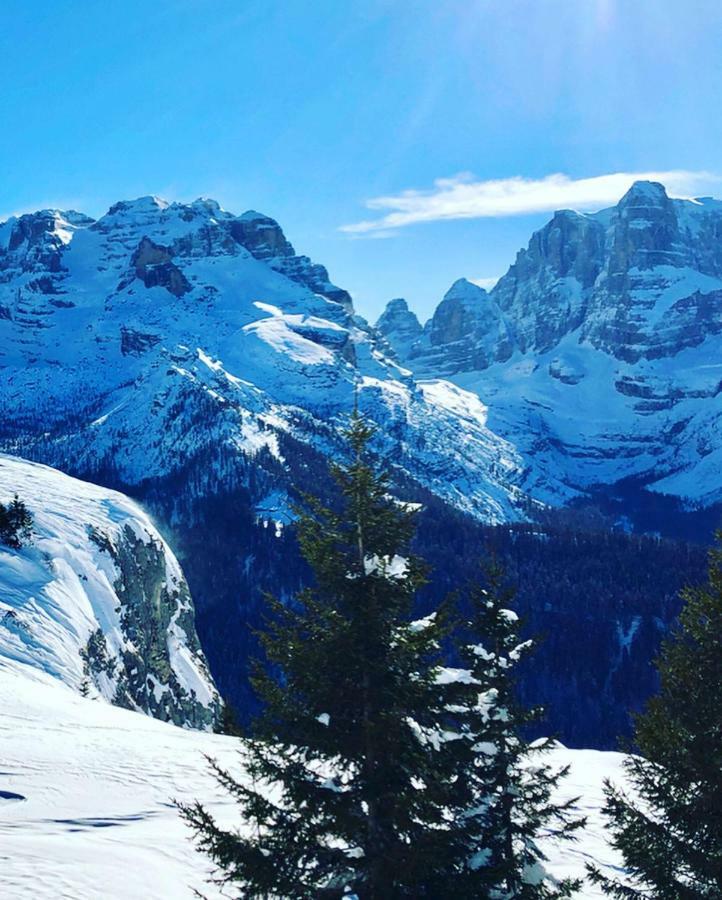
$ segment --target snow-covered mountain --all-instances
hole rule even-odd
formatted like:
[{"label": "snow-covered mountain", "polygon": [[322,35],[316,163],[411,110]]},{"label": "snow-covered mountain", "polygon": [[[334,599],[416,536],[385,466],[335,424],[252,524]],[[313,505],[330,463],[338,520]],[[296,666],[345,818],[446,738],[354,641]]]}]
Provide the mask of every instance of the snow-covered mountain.
[{"label": "snow-covered mountain", "polygon": [[[3,900],[56,900],[60,897],[75,900],[187,900],[201,895],[216,900],[230,896],[205,883],[211,869],[206,858],[191,847],[189,833],[172,802],[201,800],[224,825],[239,826],[237,808],[212,780],[204,754],[210,755],[240,777],[238,739],[186,730],[83,698],[41,671],[16,672],[0,668],[0,745],[3,751],[0,778],[0,843],[3,847],[0,880]],[[585,875],[585,862],[592,860],[611,874],[621,861],[607,843],[607,833],[601,813],[603,777],[620,778],[621,754],[570,750],[560,747],[552,752],[550,761],[555,767],[572,766],[559,798],[583,796],[580,808],[589,821],[577,842],[560,845],[551,838],[543,839],[550,872],[559,877]],[[596,900],[602,896],[598,890],[585,885],[577,900]]]},{"label": "snow-covered mountain", "polygon": [[722,202],[713,199],[671,200],[660,183],[637,182],[614,208],[588,215],[562,209],[535,235],[490,293],[465,280],[456,281],[422,331],[414,337],[413,315],[395,299],[378,323],[401,363],[422,378],[443,377],[476,394],[489,406],[488,426],[517,448],[525,464],[524,488],[543,501],[560,503],[593,487],[633,479],[652,491],[674,495],[689,504],[708,506],[722,500]]},{"label": "snow-covered mountain", "polygon": [[202,479],[225,478],[221,468],[275,470],[270,483],[258,487],[260,504],[265,490],[279,496],[278,478],[286,463],[278,441],[282,435],[326,455],[336,447],[343,418],[357,404],[380,425],[377,447],[404,477],[478,517],[494,522],[519,517],[521,462],[513,447],[486,428],[486,408],[477,398],[436,379],[419,383],[384,354],[385,344],[364,320],[354,315],[349,294],[330,283],[326,269],[295,253],[276,221],[253,211],[235,217],[208,199],[181,205],[149,197],[115,204],[98,222],[76,212],[46,211],[9,220],[0,227],[0,395],[4,398],[0,443],[6,450],[110,483],[135,486],[148,479],[176,476],[201,457],[209,458]]},{"label": "snow-covered mountain", "polygon": [[218,711],[218,698],[196,635],[193,608],[185,578],[172,552],[140,508],[123,495],[85,483],[50,468],[0,454],[0,502],[8,503],[16,493],[34,517],[31,539],[16,550],[0,543],[0,674],[43,672],[74,691],[190,727],[210,727]]}]

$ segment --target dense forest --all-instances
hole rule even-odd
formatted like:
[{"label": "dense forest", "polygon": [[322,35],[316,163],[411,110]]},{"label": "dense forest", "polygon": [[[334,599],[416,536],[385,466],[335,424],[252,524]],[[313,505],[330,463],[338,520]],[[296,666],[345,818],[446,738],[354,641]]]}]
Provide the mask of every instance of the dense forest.
[{"label": "dense forest", "polygon": [[[630,711],[638,710],[658,684],[652,660],[680,608],[679,589],[704,579],[707,547],[698,543],[610,530],[608,516],[579,510],[545,513],[543,522],[487,527],[452,509],[413,484],[400,480],[395,486],[399,497],[423,503],[414,549],[429,565],[429,584],[420,592],[418,613],[423,614],[476,575],[480,563],[494,555],[518,590],[517,600],[525,635],[537,638],[538,649],[524,665],[521,676],[522,701],[547,707],[547,719],[535,726],[539,733],[555,735],[570,747],[615,748],[631,734]],[[263,622],[266,591],[285,601],[310,581],[310,573],[299,553],[293,527],[278,528],[259,519],[256,498],[289,483],[331,494],[325,459],[287,436],[282,451],[292,470],[284,472],[272,457],[250,464],[233,452],[225,456],[216,449],[213,462],[202,456],[172,479],[146,483],[140,491],[122,485],[150,508],[180,556],[196,604],[198,632],[220,691],[243,721],[258,708],[249,684],[249,663],[258,650],[254,631]]]}]

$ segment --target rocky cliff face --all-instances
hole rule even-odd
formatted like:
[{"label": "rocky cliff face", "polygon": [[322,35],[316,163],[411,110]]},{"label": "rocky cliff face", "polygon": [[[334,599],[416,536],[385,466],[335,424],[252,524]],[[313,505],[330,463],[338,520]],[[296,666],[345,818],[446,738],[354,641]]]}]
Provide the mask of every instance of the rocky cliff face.
[{"label": "rocky cliff face", "polygon": [[421,337],[423,330],[415,314],[409,310],[407,301],[401,298],[397,298],[390,301],[377,323],[377,327],[386,339],[391,348],[398,358],[406,358],[414,343]]},{"label": "rocky cliff face", "polygon": [[188,727],[210,728],[218,712],[218,698],[196,635],[193,607],[186,581],[173,554],[143,512],[123,495],[73,479],[55,470],[8,456],[0,456],[0,501],[7,502],[16,492],[34,515],[32,537],[19,550],[0,545],[0,669],[40,669],[82,693]]},{"label": "rocky cliff face", "polygon": [[399,356],[403,364],[424,377],[446,377],[475,392],[489,405],[489,425],[519,448],[527,466],[524,486],[536,496],[555,504],[597,486],[632,478],[657,490],[705,505],[722,501],[722,440],[719,429],[722,407],[722,202],[707,198],[691,201],[669,199],[661,184],[636,183],[614,208],[590,215],[561,210],[538,232],[489,294],[464,288],[464,299],[458,299],[458,282],[442,301],[423,333]]},{"label": "rocky cliff face", "polygon": [[441,377],[448,377],[458,372],[485,368],[497,360],[508,359],[512,352],[512,338],[498,303],[483,289],[465,279],[460,279],[452,285],[424,330],[423,338],[419,346],[412,348],[408,357],[413,363],[417,353],[424,368],[436,370]]},{"label": "rocky cliff face", "polygon": [[353,311],[351,298],[348,292],[332,284],[324,266],[312,263],[308,256],[297,256],[292,245],[287,240],[277,222],[269,217],[254,211],[248,211],[231,223],[231,233],[238,242],[252,253],[255,258],[268,263],[275,270],[282,273],[292,280],[307,287],[314,292],[341,304],[349,312]]}]

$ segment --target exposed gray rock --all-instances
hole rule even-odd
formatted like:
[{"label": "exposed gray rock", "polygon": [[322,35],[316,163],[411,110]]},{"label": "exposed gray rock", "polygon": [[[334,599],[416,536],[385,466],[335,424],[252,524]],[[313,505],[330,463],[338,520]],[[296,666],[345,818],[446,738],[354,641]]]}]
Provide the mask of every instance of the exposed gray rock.
[{"label": "exposed gray rock", "polygon": [[375,327],[380,331],[398,358],[403,359],[407,357],[413,346],[423,333],[423,329],[415,313],[409,310],[407,300],[400,298],[390,300]]},{"label": "exposed gray rock", "polygon": [[121,328],[121,352],[124,356],[131,355],[141,355],[159,343],[161,339],[158,335],[140,332],[125,326]]},{"label": "exposed gray rock", "polygon": [[147,237],[143,237],[131,260],[136,277],[142,281],[147,288],[158,286],[164,287],[172,294],[177,297],[181,296],[190,290],[191,286],[181,271],[172,261],[172,255],[169,248],[156,244]]},{"label": "exposed gray rock", "polygon": [[269,264],[273,268],[295,281],[305,285],[315,292],[342,305],[348,311],[352,311],[353,307],[351,298],[348,292],[331,283],[327,271],[323,265],[313,263],[307,256],[298,256],[277,222],[268,216],[251,210],[236,218],[230,224],[230,232],[234,239],[245,248],[256,258]]},{"label": "exposed gray rock", "polygon": [[578,327],[584,319],[590,295],[604,262],[605,229],[601,223],[590,217],[568,210],[556,212],[550,222],[532,236],[528,248],[519,252],[516,261],[492,290],[491,295],[504,315],[515,344],[522,350],[548,350],[564,335]]},{"label": "exposed gray rock", "polygon": [[196,635],[193,606],[186,581],[179,564],[144,512],[125,496],[67,476],[58,471],[4,455],[0,457],[0,496],[4,500],[16,490],[33,514],[33,537],[11,553],[0,554],[0,666],[35,667],[84,695],[113,702],[180,725],[207,728],[213,725],[220,704]]},{"label": "exposed gray rock", "polygon": [[459,279],[449,290],[427,325],[422,330],[415,315],[409,311],[405,300],[392,300],[376,325],[398,355],[402,363],[410,365],[421,374],[432,373],[436,376],[447,377],[459,372],[485,368],[492,362],[508,358],[512,351],[513,344],[507,324],[499,307],[484,289],[464,279]]}]

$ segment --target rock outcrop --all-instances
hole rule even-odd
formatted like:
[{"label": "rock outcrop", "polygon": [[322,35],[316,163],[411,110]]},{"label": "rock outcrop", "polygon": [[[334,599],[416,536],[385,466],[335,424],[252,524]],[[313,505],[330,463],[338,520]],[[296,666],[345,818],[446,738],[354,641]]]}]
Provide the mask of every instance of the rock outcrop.
[{"label": "rock outcrop", "polygon": [[422,326],[414,313],[410,311],[406,300],[402,298],[397,298],[390,301],[376,325],[378,329],[383,335],[398,358],[402,359],[406,358],[415,342],[419,339],[423,332]]},{"label": "rock outcrop", "polygon": [[6,502],[17,493],[34,517],[31,534],[19,549],[0,545],[0,668],[39,669],[87,696],[91,696],[187,727],[211,728],[219,711],[219,701],[196,634],[193,607],[185,578],[173,554],[144,513],[125,496],[72,478],[50,468],[0,455],[0,501]]}]

